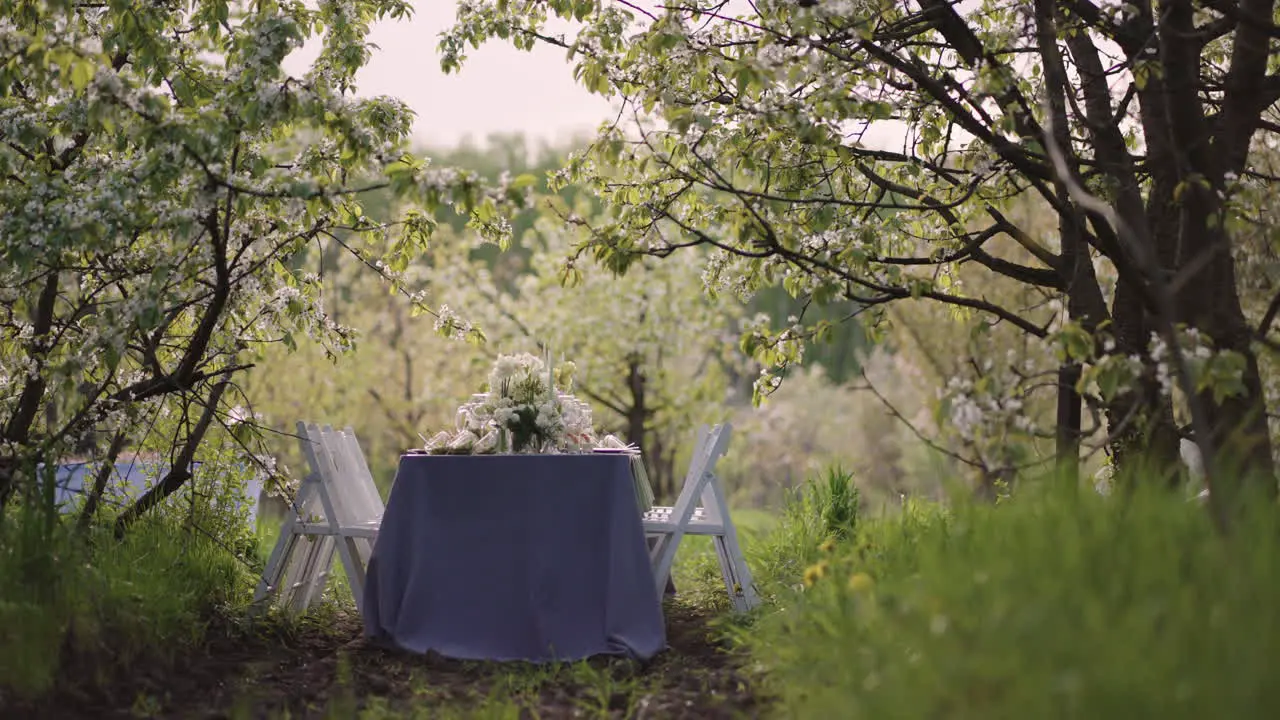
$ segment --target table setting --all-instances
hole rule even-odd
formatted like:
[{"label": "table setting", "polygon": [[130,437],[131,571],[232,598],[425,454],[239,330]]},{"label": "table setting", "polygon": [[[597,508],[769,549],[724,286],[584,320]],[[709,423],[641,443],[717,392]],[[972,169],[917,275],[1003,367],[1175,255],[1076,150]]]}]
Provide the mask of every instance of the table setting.
[{"label": "table setting", "polygon": [[572,394],[575,366],[570,362],[552,363],[549,348],[541,358],[531,354],[501,355],[495,361],[485,387],[458,406],[454,429],[422,434],[423,445],[403,453],[368,566],[363,598],[365,633],[372,641],[412,652],[472,660],[570,661],[605,653],[647,660],[666,647],[665,627],[640,516],[654,504],[638,448],[594,429],[590,406]]}]

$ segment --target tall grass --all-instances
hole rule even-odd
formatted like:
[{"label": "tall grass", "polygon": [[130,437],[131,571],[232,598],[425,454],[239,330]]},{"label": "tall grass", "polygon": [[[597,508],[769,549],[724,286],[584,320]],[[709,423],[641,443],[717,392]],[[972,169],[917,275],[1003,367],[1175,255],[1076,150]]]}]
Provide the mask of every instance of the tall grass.
[{"label": "tall grass", "polygon": [[[164,518],[145,519],[134,526],[123,540],[117,541],[108,530],[92,530],[87,537],[74,534],[70,527],[59,525],[50,533],[41,533],[41,546],[34,547],[22,537],[28,519],[15,518],[0,527],[0,672],[0,701],[5,697],[30,698],[48,692],[56,681],[92,684],[107,680],[106,673],[144,657],[159,662],[169,661],[201,640],[207,621],[218,611],[245,602],[252,578],[252,571],[222,544]],[[72,663],[78,668],[97,667],[101,677],[58,677]],[[97,661],[77,664],[78,659]]]},{"label": "tall grass", "polygon": [[[783,508],[777,514],[751,509],[733,509],[732,517],[757,590],[766,601],[765,609],[792,593],[806,568],[820,556],[823,543],[850,536],[856,528],[860,511],[859,497],[852,475],[838,468],[828,470],[821,482],[813,481],[788,492]],[[686,536],[682,541],[673,571],[678,593],[688,603],[708,611],[727,612],[730,606],[711,538],[703,536]]]},{"label": "tall grass", "polygon": [[[779,699],[778,712],[788,718],[1270,718],[1280,713],[1280,688],[1272,665],[1280,654],[1280,546],[1275,508],[1260,505],[1238,522],[1230,538],[1217,537],[1202,508],[1166,494],[1137,495],[1125,501],[1062,495],[1023,496],[997,506],[906,505],[901,515],[862,521],[852,538],[817,551],[793,544],[812,541],[822,516],[822,492],[811,488],[805,500],[793,503],[773,539],[774,569],[792,565],[791,584],[776,580],[780,603],[742,636]],[[796,560],[810,563],[797,572]]]}]

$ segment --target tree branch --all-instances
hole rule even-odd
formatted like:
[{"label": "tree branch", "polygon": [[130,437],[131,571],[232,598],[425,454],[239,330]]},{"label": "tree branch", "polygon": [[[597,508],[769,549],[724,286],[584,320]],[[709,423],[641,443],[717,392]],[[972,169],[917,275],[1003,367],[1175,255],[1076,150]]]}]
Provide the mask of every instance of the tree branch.
[{"label": "tree branch", "polygon": [[217,407],[225,390],[231,385],[231,377],[227,373],[212,389],[205,403],[200,417],[192,430],[187,437],[184,445],[163,479],[140,497],[134,505],[125,510],[116,521],[115,534],[118,539],[123,537],[129,526],[144,514],[182,487],[192,476],[192,468],[195,454],[216,414]]}]

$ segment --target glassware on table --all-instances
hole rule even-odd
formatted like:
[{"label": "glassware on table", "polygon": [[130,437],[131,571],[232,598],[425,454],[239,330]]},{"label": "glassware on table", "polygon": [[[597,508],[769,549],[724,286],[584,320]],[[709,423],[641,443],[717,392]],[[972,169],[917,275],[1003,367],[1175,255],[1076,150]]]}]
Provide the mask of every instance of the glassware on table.
[{"label": "glassware on table", "polygon": [[461,431],[469,429],[474,419],[474,410],[476,406],[472,403],[464,403],[458,407],[455,417],[455,425],[457,430]]}]

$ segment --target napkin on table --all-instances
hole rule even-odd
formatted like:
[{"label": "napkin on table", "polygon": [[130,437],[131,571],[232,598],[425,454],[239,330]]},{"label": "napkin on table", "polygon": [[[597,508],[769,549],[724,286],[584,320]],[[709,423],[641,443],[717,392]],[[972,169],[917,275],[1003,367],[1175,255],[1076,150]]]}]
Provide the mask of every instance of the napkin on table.
[{"label": "napkin on table", "polygon": [[608,434],[601,439],[599,446],[605,448],[625,449],[629,445],[612,434]]}]

